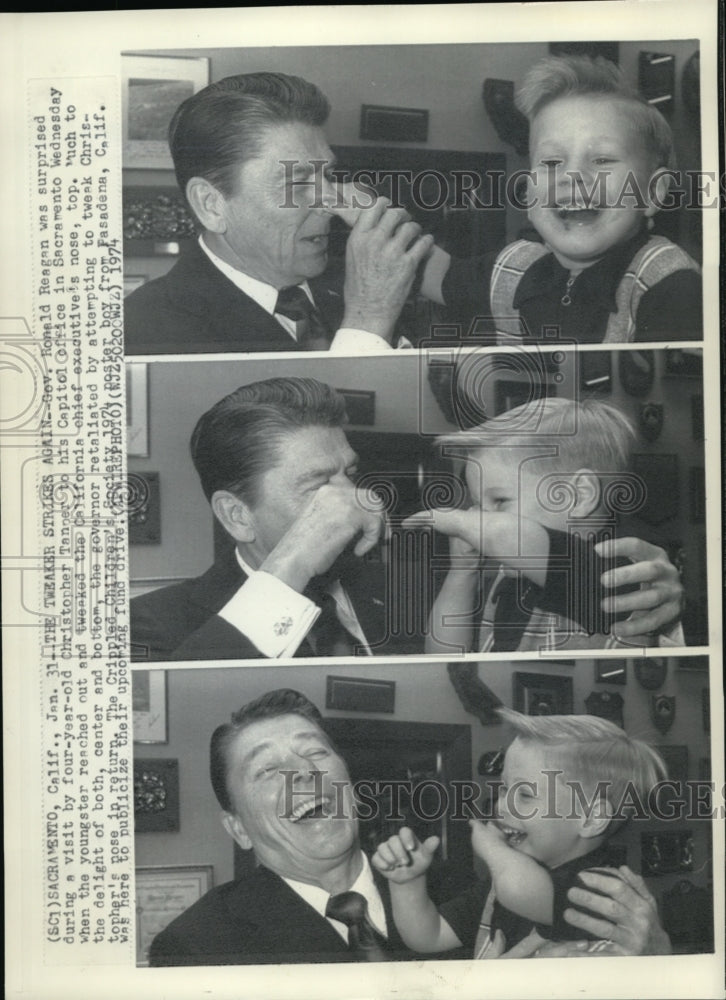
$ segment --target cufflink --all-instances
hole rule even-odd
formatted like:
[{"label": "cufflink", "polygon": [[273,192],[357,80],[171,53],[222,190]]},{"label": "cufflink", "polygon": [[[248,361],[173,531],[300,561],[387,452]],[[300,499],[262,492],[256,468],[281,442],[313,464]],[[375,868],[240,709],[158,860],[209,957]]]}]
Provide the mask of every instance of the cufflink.
[{"label": "cufflink", "polygon": [[293,625],[293,621],[291,617],[288,616],[280,620],[274,624],[273,629],[274,634],[278,637],[287,635],[290,631]]}]

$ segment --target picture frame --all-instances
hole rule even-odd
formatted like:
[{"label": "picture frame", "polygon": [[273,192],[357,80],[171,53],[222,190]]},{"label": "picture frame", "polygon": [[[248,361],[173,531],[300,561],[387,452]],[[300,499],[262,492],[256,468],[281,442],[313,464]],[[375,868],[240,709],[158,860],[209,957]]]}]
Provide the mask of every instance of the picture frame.
[{"label": "picture frame", "polygon": [[173,114],[182,101],[196,93],[209,83],[209,58],[203,57],[143,55],[124,52],[121,57],[122,85],[122,132],[124,168],[160,169],[173,169],[167,141],[167,130]]},{"label": "picture frame", "polygon": [[349,424],[355,426],[375,426],[375,401],[376,395],[374,391],[338,388],[336,391],[343,397]]},{"label": "picture frame", "polygon": [[379,680],[368,678],[357,678],[328,675],[326,679],[326,709],[345,711],[387,713],[395,713],[395,681]]},{"label": "picture frame", "polygon": [[513,675],[513,699],[515,711],[531,716],[540,715],[571,714],[573,710],[573,678],[565,675],[552,675],[515,671]]},{"label": "picture frame", "polygon": [[197,865],[147,866],[135,868],[136,927],[136,964],[140,967],[149,967],[149,949],[154,937],[179,915],[200,899],[214,885],[214,869],[212,864]]},{"label": "picture frame", "polygon": [[655,876],[688,872],[693,870],[693,855],[694,851],[693,832],[688,829],[655,833],[641,833],[641,871],[644,876]]},{"label": "picture frame", "polygon": [[126,379],[126,452],[128,457],[148,457],[150,444],[148,426],[149,400],[148,377],[148,363],[130,362],[125,365]]},{"label": "picture frame", "polygon": [[136,834],[159,832],[175,832],[179,830],[179,764],[177,759],[167,758],[134,758],[134,821]]},{"label": "picture frame", "polygon": [[362,104],[361,111],[359,139],[363,140],[383,142],[424,142],[428,141],[429,111],[424,109]]},{"label": "picture frame", "polygon": [[133,742],[139,744],[168,744],[167,678],[165,670],[133,669],[132,677]]}]

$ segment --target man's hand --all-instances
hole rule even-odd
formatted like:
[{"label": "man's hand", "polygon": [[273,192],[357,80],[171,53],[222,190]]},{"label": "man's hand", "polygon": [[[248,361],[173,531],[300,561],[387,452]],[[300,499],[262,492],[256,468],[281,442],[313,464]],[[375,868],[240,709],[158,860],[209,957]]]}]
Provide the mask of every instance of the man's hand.
[{"label": "man's hand", "polygon": [[435,852],[440,842],[440,838],[431,835],[422,844],[410,828],[402,827],[400,831],[378,846],[371,860],[375,868],[391,881],[401,885],[422,876],[429,868]]},{"label": "man's hand", "polygon": [[318,489],[297,520],[288,530],[259,568],[281,580],[301,594],[311,579],[326,572],[351,542],[357,538],[353,551],[356,556],[361,557],[374,548],[383,532],[385,523],[382,503],[377,510],[370,492],[361,493],[349,481],[329,482]]},{"label": "man's hand", "polygon": [[599,556],[609,558],[631,558],[633,565],[619,567],[602,574],[602,586],[610,588],[640,583],[641,589],[626,594],[605,598],[602,603],[604,612],[616,614],[633,612],[628,620],[619,622],[615,625],[616,636],[624,638],[660,631],[678,622],[682,614],[684,603],[684,593],[676,567],[669,561],[663,549],[637,538],[626,537],[611,541],[598,543],[594,548]]},{"label": "man's hand", "polygon": [[379,198],[371,208],[360,211],[347,242],[344,292],[345,310],[342,326],[363,330],[378,335],[390,343],[395,323],[406,300],[419,264],[432,249],[433,236],[421,236],[421,227],[413,221],[403,208],[391,208],[388,199]]},{"label": "man's hand", "polygon": [[586,908],[601,916],[593,916],[572,908],[565,910],[564,917],[569,924],[612,944],[592,954],[633,955],[648,955],[671,954],[670,942],[660,923],[655,902],[642,879],[625,866],[615,870],[583,871],[579,877],[590,889],[572,887],[568,892],[568,898],[573,905]]}]

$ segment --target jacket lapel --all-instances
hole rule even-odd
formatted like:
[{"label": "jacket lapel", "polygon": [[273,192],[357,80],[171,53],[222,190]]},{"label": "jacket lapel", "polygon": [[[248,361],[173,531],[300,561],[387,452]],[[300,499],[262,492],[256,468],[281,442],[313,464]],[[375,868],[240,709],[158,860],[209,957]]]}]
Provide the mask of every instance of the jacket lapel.
[{"label": "jacket lapel", "polygon": [[210,333],[215,343],[227,346],[232,350],[294,350],[294,341],[277,320],[243,292],[214,266],[195,241],[174,270],[174,296],[179,306],[192,315],[197,315],[204,324],[211,324]]},{"label": "jacket lapel", "polygon": [[239,883],[238,892],[229,900],[229,908],[233,915],[240,919],[257,924],[271,952],[279,954],[310,954],[313,961],[320,961],[320,953],[337,953],[345,958],[347,951],[346,943],[323,916],[307,903],[277,875],[263,867],[258,867],[252,875]]}]

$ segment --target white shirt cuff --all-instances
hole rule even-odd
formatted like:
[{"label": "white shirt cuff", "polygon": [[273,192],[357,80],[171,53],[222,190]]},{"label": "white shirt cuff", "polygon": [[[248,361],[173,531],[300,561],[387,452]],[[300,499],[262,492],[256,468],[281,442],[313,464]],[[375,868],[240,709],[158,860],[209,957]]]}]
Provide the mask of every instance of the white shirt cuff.
[{"label": "white shirt cuff", "polygon": [[219,615],[249,639],[264,656],[271,658],[292,657],[320,614],[320,608],[313,602],[274,576],[264,571],[253,572],[226,605],[219,611]]},{"label": "white shirt cuff", "polygon": [[362,330],[351,328],[341,328],[336,333],[331,344],[330,352],[336,354],[370,354],[391,351],[392,347],[386,340],[375,334]]}]

